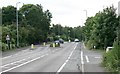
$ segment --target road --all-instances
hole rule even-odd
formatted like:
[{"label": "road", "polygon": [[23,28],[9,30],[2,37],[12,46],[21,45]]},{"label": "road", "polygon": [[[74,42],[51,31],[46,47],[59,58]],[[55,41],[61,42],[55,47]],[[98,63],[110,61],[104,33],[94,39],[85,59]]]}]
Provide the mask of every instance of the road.
[{"label": "road", "polygon": [[105,72],[104,67],[103,69],[100,65],[102,57],[102,53],[95,51],[93,51],[87,50],[83,43],[79,42],[79,43],[72,42],[68,43],[67,42],[63,44],[62,43],[60,47],[52,48],[54,47],[49,47],[49,45],[45,46],[39,46],[35,49],[32,50],[31,51],[29,47],[24,50],[19,51],[12,54],[7,55],[7,57],[5,53],[3,53],[3,57],[1,58],[2,62],[2,67],[1,65],[2,71],[2,73],[5,74],[8,72],[58,72],[56,73],[63,72],[77,72],[75,73],[84,72]]}]

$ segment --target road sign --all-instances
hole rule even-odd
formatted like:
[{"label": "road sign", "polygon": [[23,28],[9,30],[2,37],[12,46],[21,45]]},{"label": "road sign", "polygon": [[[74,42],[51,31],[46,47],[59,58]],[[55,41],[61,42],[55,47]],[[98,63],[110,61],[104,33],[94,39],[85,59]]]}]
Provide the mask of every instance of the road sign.
[{"label": "road sign", "polygon": [[10,38],[8,34],[6,37],[6,40],[10,40]]},{"label": "road sign", "polygon": [[8,46],[8,49],[10,49],[10,38],[8,34],[6,37],[6,38]]}]

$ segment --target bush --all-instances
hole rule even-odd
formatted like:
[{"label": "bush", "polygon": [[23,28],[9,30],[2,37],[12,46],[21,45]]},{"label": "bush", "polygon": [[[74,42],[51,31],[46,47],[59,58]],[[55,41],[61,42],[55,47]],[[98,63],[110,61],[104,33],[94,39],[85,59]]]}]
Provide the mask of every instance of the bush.
[{"label": "bush", "polygon": [[8,45],[6,43],[2,43],[1,47],[2,45],[2,49],[1,50],[3,51],[12,50],[16,48],[15,44],[10,44],[10,49],[8,49]]},{"label": "bush", "polygon": [[2,43],[2,51],[4,51],[8,50],[7,45],[8,44]]},{"label": "bush", "polygon": [[103,59],[103,65],[109,70],[113,72],[120,72],[120,56],[119,58],[120,54],[119,55],[120,51],[120,42],[116,42],[118,41],[114,42],[113,48],[114,47],[111,51],[110,51],[104,54]]}]

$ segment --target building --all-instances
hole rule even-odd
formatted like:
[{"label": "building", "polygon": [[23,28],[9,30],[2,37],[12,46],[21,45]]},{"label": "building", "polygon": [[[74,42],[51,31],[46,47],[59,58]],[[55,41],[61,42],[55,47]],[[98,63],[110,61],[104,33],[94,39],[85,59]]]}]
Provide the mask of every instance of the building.
[{"label": "building", "polygon": [[118,3],[118,15],[120,15],[120,0]]}]

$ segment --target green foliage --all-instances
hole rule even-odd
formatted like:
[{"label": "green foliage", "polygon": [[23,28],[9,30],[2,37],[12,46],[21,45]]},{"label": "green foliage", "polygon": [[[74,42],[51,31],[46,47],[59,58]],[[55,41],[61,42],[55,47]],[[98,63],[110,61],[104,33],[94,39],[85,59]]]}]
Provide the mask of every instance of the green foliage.
[{"label": "green foliage", "polygon": [[[47,39],[47,35],[49,31],[50,22],[51,22],[52,15],[49,10],[43,11],[43,7],[40,5],[27,4],[23,5],[20,9],[19,11],[18,9],[18,25],[19,41],[20,47],[21,47],[33,44],[37,44],[41,42],[42,42]],[[2,31],[2,35],[3,51],[7,50],[6,45],[7,41],[6,40],[6,35],[8,34],[10,37],[11,49],[14,49],[16,45],[17,36],[16,23],[16,8],[13,6],[6,6],[8,7],[3,7],[2,10],[3,16],[2,14],[3,21],[2,19],[3,24],[2,27],[3,27]]]},{"label": "green foliage", "polygon": [[120,53],[119,55],[120,51],[120,42],[116,41],[115,41],[113,46],[114,48],[110,51],[109,52],[104,54],[103,61],[104,66],[109,70],[115,72],[120,72]]},{"label": "green foliage", "polygon": [[[116,12],[115,13],[116,9],[112,6],[110,7],[105,9],[104,8],[102,12],[98,12],[94,17],[89,17],[86,21],[84,29],[85,38],[86,42],[90,43],[87,41],[93,42],[94,46],[95,44],[98,49],[100,48],[104,49],[108,46],[112,46],[113,42],[114,42],[114,38],[116,38],[116,32],[115,34],[116,28],[117,28],[119,24],[118,23]],[[91,45],[90,47],[92,47]]]},{"label": "green foliage", "polygon": [[9,6],[5,7],[2,7],[2,21],[3,25],[9,25],[16,21],[16,8],[13,6]]},{"label": "green foliage", "polygon": [[50,29],[49,36],[54,38],[53,39],[53,40],[57,40],[60,38],[57,36],[61,36],[59,37],[66,41],[70,40],[69,39],[73,41],[74,41],[75,38],[78,38],[81,42],[84,38],[83,27],[77,26],[79,27],[73,27],[75,28],[64,26],[66,27],[64,27],[59,24],[54,25],[54,23]]},{"label": "green foliage", "polygon": [[120,53],[119,55],[120,51],[120,16],[118,17],[117,18],[116,9],[112,6],[110,7],[106,7],[108,8],[103,9],[103,11],[96,13],[97,14],[93,17],[91,17],[87,18],[86,22],[85,23],[85,27],[84,25],[83,30],[85,38],[85,42],[88,48],[89,47],[91,49],[93,49],[93,46],[96,46],[96,49],[106,49],[106,47],[111,46],[111,47],[113,46],[114,47],[111,52],[110,50],[109,52],[104,54],[103,59],[103,64],[108,70],[116,72],[117,70],[117,72],[120,71]]}]

